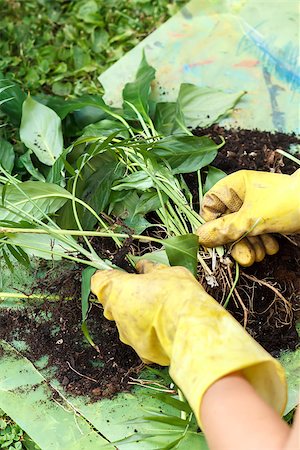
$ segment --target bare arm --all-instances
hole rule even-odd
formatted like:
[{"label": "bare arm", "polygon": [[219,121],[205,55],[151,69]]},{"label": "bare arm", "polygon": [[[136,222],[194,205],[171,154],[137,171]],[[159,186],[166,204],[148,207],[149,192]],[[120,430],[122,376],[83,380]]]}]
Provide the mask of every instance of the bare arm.
[{"label": "bare arm", "polygon": [[240,373],[235,373],[220,379],[211,386],[204,395],[200,411],[203,424],[203,428],[209,445],[210,450],[300,450],[300,416],[298,410],[295,418],[294,425],[292,429],[285,423],[275,411],[262,400],[247,380]]}]

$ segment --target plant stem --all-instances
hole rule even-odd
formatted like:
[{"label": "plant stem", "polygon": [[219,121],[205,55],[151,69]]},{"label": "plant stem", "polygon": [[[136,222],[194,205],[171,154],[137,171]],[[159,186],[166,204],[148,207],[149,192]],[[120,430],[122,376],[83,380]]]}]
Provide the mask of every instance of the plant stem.
[{"label": "plant stem", "polygon": [[[101,270],[105,270],[114,269],[113,265],[105,262],[99,258],[96,260],[93,259],[91,255],[87,252],[88,256],[90,260],[84,260],[80,258],[74,256],[70,256],[70,255],[66,253],[61,253],[53,250],[49,250],[42,248],[42,252],[54,256],[52,255],[58,256],[62,258],[68,259],[75,262],[80,263],[94,267]],[[17,247],[26,248],[33,250],[41,251],[41,249],[37,247],[30,245],[14,243]],[[8,243],[4,239],[0,239],[0,243]],[[84,249],[80,248],[77,252],[79,253],[83,253]],[[48,234],[46,232],[38,234]]]},{"label": "plant stem", "polygon": [[167,207],[170,214],[172,218],[178,229],[178,235],[189,233],[189,232],[186,228],[186,224],[184,220],[179,211],[178,211],[176,215],[176,211],[173,208],[170,202],[168,200],[167,205]]},{"label": "plant stem", "polygon": [[69,230],[63,229],[51,229],[50,232],[44,229],[32,228],[20,228],[4,227],[0,227],[0,233],[7,234],[13,233],[16,234],[20,233],[43,234],[48,234],[72,236],[89,236],[114,237],[112,236],[123,238],[131,238],[139,240],[143,242],[155,242],[163,244],[163,240],[157,238],[141,235],[121,233],[111,233],[92,231]]},{"label": "plant stem", "polygon": [[[39,299],[43,300],[43,299],[56,301],[61,300],[59,296],[52,295],[38,294],[28,294],[7,292],[0,292],[0,299],[9,298],[16,298],[20,299],[24,298],[31,299]],[[71,297],[67,298],[64,299],[68,300],[71,300]]]},{"label": "plant stem", "polygon": [[151,133],[150,133],[146,124],[142,116],[136,108],[131,102],[125,101],[125,103],[129,105],[135,113],[136,114],[139,121],[144,131],[146,138],[151,138]]},{"label": "plant stem", "polygon": [[209,274],[211,277],[212,273],[212,272],[208,265],[206,264],[204,260],[201,256],[199,252],[198,251],[197,258],[205,272]]},{"label": "plant stem", "polygon": [[203,198],[203,192],[201,178],[201,171],[200,168],[197,172],[198,188],[199,204],[199,211],[201,210],[201,206]]},{"label": "plant stem", "polygon": [[297,158],[289,153],[284,151],[285,150],[278,149],[274,150],[278,153],[282,154],[282,155],[291,160],[297,164],[300,165],[300,159]]},{"label": "plant stem", "polygon": [[[76,223],[80,231],[83,231],[80,220],[79,219],[76,206],[76,200],[75,202],[76,196],[76,189],[78,180],[81,170],[81,169],[86,161],[86,159],[84,155],[81,165],[81,167],[77,172],[74,178],[72,189],[72,208]],[[97,256],[96,253],[93,248],[86,236],[82,236],[88,248],[93,256]]]},{"label": "plant stem", "polygon": [[[181,390],[178,387],[178,397],[180,401],[185,402],[185,399],[183,394]],[[187,414],[186,412],[181,410],[180,412],[180,416],[182,420],[186,420],[187,418]]]},{"label": "plant stem", "polygon": [[239,277],[239,265],[237,261],[236,262],[235,266],[236,268],[236,272],[234,282],[225,301],[223,307],[226,309],[228,305],[230,299],[238,281]]}]

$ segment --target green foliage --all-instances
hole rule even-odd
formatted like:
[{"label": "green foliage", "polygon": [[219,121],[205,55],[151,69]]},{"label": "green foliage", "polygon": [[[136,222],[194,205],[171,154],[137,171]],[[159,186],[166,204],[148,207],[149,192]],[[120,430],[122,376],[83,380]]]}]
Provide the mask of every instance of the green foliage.
[{"label": "green foliage", "polygon": [[188,173],[196,171],[207,165],[213,161],[217,154],[218,148],[223,145],[218,146],[210,139],[206,137],[199,138],[195,136],[178,135],[174,135],[162,139],[155,144],[152,153],[167,161],[171,168],[173,174]]},{"label": "green foliage", "polygon": [[217,182],[226,176],[226,173],[219,169],[212,166],[208,166],[208,170],[203,188],[203,194],[204,194],[210,190]]},{"label": "green foliage", "polygon": [[4,224],[8,222],[20,223],[21,220],[27,220],[31,215],[36,219],[44,218],[44,214],[50,215],[54,213],[65,204],[68,198],[72,198],[69,192],[57,185],[38,181],[27,181],[22,183],[17,183],[14,185],[8,185],[0,186],[0,195],[2,199],[2,204],[0,204],[0,222]]},{"label": "green foliage", "polygon": [[87,267],[82,271],[81,292],[82,319],[82,331],[85,337],[92,347],[96,347],[90,335],[87,325],[86,320],[88,315],[89,303],[90,290],[91,278],[97,270],[92,267]]},{"label": "green foliage", "polygon": [[25,434],[21,428],[5,414],[0,409],[0,447],[5,448],[9,450],[21,450],[27,448],[23,444],[24,436]]},{"label": "green foliage", "polygon": [[61,121],[57,114],[50,108],[37,102],[28,96],[26,100],[24,101],[22,109],[22,119],[20,129],[20,138],[25,145],[36,154],[37,158],[44,164],[52,166],[63,151],[63,139],[61,127]]},{"label": "green foliage", "polygon": [[185,235],[172,237],[164,240],[164,246],[171,266],[183,266],[190,270],[196,277],[197,271],[197,254],[199,245],[197,236],[193,234],[187,234]]},{"label": "green foliage", "polygon": [[[85,234],[83,238],[89,250],[84,250],[69,235],[65,237],[60,229],[91,230],[100,226],[112,236],[118,248],[123,244],[115,232],[138,235],[154,225],[145,215],[153,211],[158,216],[159,224],[170,239],[163,242],[170,265],[184,265],[196,276],[197,265],[198,239],[192,234],[201,224],[201,219],[193,207],[193,198],[181,174],[198,171],[212,162],[219,148],[210,138],[193,136],[186,126],[189,120],[200,120],[195,113],[193,118],[188,104],[192,91],[196,97],[202,95],[195,86],[186,85],[180,90],[177,102],[170,104],[169,113],[165,124],[163,113],[156,114],[156,109],[168,109],[168,104],[150,104],[151,83],[156,73],[143,55],[135,80],[124,87],[123,94],[124,104],[122,110],[112,108],[98,95],[90,95],[65,101],[52,97],[43,100],[48,106],[29,97],[23,101],[20,136],[25,145],[20,152],[15,147],[13,156],[11,145],[6,141],[2,141],[2,151],[7,171],[3,168],[2,204],[0,208],[0,218],[4,224],[26,220],[34,227],[40,227],[55,239],[60,234],[57,244],[62,240],[66,246],[62,251],[44,248],[50,243],[44,238],[41,246],[34,244],[32,249],[40,255],[74,258],[66,255],[66,249],[75,248],[89,258],[91,267],[106,267],[106,263],[97,256]],[[32,238],[25,235],[21,239],[8,235],[0,242],[26,249],[28,254]],[[217,115],[220,116],[221,104],[225,109],[222,114],[227,114],[229,105],[234,105],[239,97],[218,92],[221,99],[217,106]],[[206,184],[211,184],[224,175],[212,168],[208,170]],[[75,140],[67,148],[63,149],[62,126]],[[45,223],[55,212],[57,217],[52,222],[51,228]],[[207,88],[205,94],[214,97],[216,92]],[[155,129],[156,123],[161,131],[172,133],[162,135]],[[8,247],[3,258],[7,259],[12,250]],[[30,177],[30,181],[17,182],[16,177],[25,180]],[[6,86],[3,92],[13,88]],[[18,253],[19,260],[26,262]],[[19,172],[22,167],[26,173]],[[79,113],[83,114],[78,122]]]},{"label": "green foliage", "polygon": [[155,78],[155,69],[148,65],[144,51],[141,62],[134,81],[125,85],[123,92],[123,109],[126,117],[132,119],[138,119],[137,112],[136,114],[135,109],[142,117],[146,122],[149,120],[149,98],[151,91],[151,83]]},{"label": "green foliage", "polygon": [[[0,70],[0,103],[1,109],[9,118],[13,125],[18,126],[20,125],[22,113],[22,105],[26,97],[25,93],[21,89],[19,86],[10,80],[4,78],[4,77]],[[3,23],[1,20],[1,24]]]},{"label": "green foliage", "polygon": [[22,82],[33,95],[41,90],[58,96],[79,95],[86,93],[94,94],[99,91],[98,75],[116,61],[162,23],[180,7],[184,4],[185,0],[136,0],[129,2],[125,0],[78,0],[71,2],[60,0],[17,1],[7,0],[0,0],[1,10],[6,12],[1,16],[0,31],[1,36],[0,51],[1,56],[0,69],[5,75],[9,71],[14,73],[14,77]]},{"label": "green foliage", "polygon": [[140,418],[133,419],[129,422],[137,425],[142,422],[144,432],[137,432],[113,443],[122,449],[122,443],[126,449],[126,444],[138,442],[152,444],[154,448],[158,450],[179,449],[192,449],[197,448],[201,450],[209,450],[205,439],[203,433],[198,431],[198,425],[194,415],[189,405],[179,390],[177,391],[176,387],[170,378],[168,373],[161,369],[156,369],[148,367],[147,380],[141,380],[141,388],[147,396],[152,398],[159,402],[159,407],[151,407],[147,406],[147,401],[143,409],[146,413]]},{"label": "green foliage", "polygon": [[239,96],[235,93],[224,93],[223,91],[206,87],[200,87],[187,83],[183,83],[180,88],[177,103],[185,118],[185,124],[193,128],[197,126],[208,126],[219,121],[231,112],[234,107],[246,93],[246,92],[239,93]]},{"label": "green foliage", "polygon": [[0,159],[2,167],[8,172],[11,173],[13,169],[14,166],[15,154],[13,146],[9,142],[5,140],[0,138]]},{"label": "green foliage", "polygon": [[[115,154],[112,151],[108,150],[89,159],[88,163],[83,162],[80,172],[80,177],[78,180],[76,188],[76,195],[81,198],[96,211],[100,212],[105,210],[109,203],[109,199],[111,194],[111,188],[114,181],[123,174],[124,170],[121,165],[118,164],[118,160]],[[93,229],[97,221],[97,219],[88,211],[84,208],[80,206],[78,210],[81,222],[84,229]],[[65,218],[64,222],[68,227],[72,227],[72,214],[69,208],[62,212]],[[66,215],[69,213],[69,222],[66,222]]]}]

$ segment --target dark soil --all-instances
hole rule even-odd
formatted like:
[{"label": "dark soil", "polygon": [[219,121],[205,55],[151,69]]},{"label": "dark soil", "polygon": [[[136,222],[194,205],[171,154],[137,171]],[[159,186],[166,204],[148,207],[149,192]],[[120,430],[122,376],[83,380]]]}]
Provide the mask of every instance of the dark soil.
[{"label": "dark soil", "polygon": [[[97,346],[97,350],[85,341],[81,329],[81,303],[75,299],[52,303],[48,302],[40,306],[35,306],[31,308],[14,310],[9,311],[9,315],[4,311],[0,311],[0,338],[10,342],[17,340],[25,341],[28,347],[28,351],[21,351],[30,361],[36,361],[45,355],[49,355],[48,366],[57,368],[57,378],[68,392],[75,395],[88,395],[92,401],[105,397],[111,397],[117,392],[128,389],[129,376],[135,376],[141,369],[141,362],[133,350],[119,341],[117,330],[114,324],[106,320],[99,305],[93,305],[89,313],[88,328],[94,342]],[[72,275],[77,276],[76,270]]]},{"label": "dark soil", "polygon": [[[57,366],[57,377],[67,391],[77,395],[84,394],[95,400],[101,397],[109,397],[120,391],[129,389],[128,381],[130,376],[135,376],[141,369],[141,362],[133,350],[119,341],[115,324],[104,319],[100,305],[93,305],[89,314],[88,327],[94,341],[97,346],[97,350],[86,343],[81,330],[80,281],[81,269],[62,270],[60,275],[53,278],[53,271],[37,283],[37,288],[72,299],[53,303],[47,302],[40,306],[35,305],[24,310],[0,311],[0,338],[11,342],[15,339],[25,341],[29,349],[22,353],[34,362],[44,355],[49,355],[48,366]],[[279,254],[272,257],[268,257],[262,262],[242,271],[237,287],[229,304],[229,309],[241,323],[247,322],[247,331],[275,356],[283,349],[295,349],[299,341],[295,328],[295,317],[300,305],[300,240],[293,242],[284,237],[279,237],[281,249]],[[223,136],[226,142],[213,164],[228,173],[241,169],[248,169],[287,173],[293,173],[297,168],[296,164],[276,153],[276,149],[288,150],[290,144],[299,143],[297,136],[246,130],[226,130],[217,126],[202,130],[195,130],[196,135],[210,135],[216,142],[220,141],[219,135]],[[223,280],[225,276],[229,279],[235,275],[234,266],[225,265],[220,267],[218,277],[219,287],[210,287],[204,277],[200,278],[208,291],[220,302],[224,301],[230,288]],[[121,250],[116,250],[112,242],[93,239],[93,245],[101,255],[122,265],[126,254],[132,244],[129,240]],[[196,191],[196,181],[194,175],[190,173],[186,178],[191,190]],[[51,318],[45,322],[45,314]]]},{"label": "dark soil", "polygon": [[212,138],[217,144],[221,143],[220,135],[224,138],[225,144],[219,151],[217,156],[213,163],[213,165],[229,174],[238,170],[245,169],[272,172],[290,174],[297,170],[300,166],[275,151],[279,149],[287,151],[291,145],[300,144],[300,138],[293,134],[288,135],[283,133],[278,133],[264,132],[256,130],[246,130],[232,129],[228,130],[217,125],[204,129],[197,129],[192,132],[198,136],[206,135]]},{"label": "dark soil", "polygon": [[[236,291],[228,308],[242,324],[246,319],[238,297],[242,300],[248,312],[247,321],[247,331],[265,348],[275,356],[283,349],[295,349],[299,342],[298,335],[295,328],[295,321],[299,318],[300,300],[300,239],[293,238],[294,244],[286,238],[278,236],[281,251],[276,255],[267,257],[260,263],[248,268],[244,268],[238,283]],[[243,169],[289,174],[293,173],[300,167],[289,159],[276,152],[277,149],[288,150],[291,145],[300,143],[300,139],[295,134],[274,133],[251,130],[227,129],[214,125],[208,128],[194,130],[194,134],[200,136],[210,136],[217,144],[221,143],[220,135],[224,138],[225,144],[219,151],[213,165],[229,174],[238,170]],[[227,295],[228,289],[211,288],[206,285],[206,289],[216,298],[220,301]],[[197,182],[194,174],[188,174],[189,185],[196,193],[197,189]],[[271,287],[275,287],[284,297],[288,303],[278,297]],[[255,279],[268,283],[261,285]],[[234,279],[234,268],[232,275]]]}]

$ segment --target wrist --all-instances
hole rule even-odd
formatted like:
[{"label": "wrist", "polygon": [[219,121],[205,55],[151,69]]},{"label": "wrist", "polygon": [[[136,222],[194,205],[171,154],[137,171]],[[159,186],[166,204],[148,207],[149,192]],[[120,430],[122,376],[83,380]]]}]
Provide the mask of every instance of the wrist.
[{"label": "wrist", "polygon": [[267,404],[250,383],[241,371],[232,373],[219,379],[208,388],[204,395],[200,408],[200,413],[203,430],[205,434],[210,448],[214,450],[234,450],[242,448],[246,450],[271,448],[275,450],[282,449],[282,445],[288,434],[288,427],[281,419],[277,412]]}]

